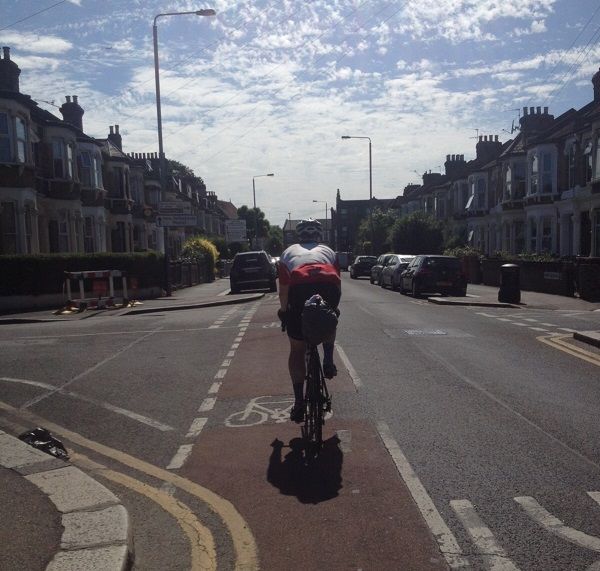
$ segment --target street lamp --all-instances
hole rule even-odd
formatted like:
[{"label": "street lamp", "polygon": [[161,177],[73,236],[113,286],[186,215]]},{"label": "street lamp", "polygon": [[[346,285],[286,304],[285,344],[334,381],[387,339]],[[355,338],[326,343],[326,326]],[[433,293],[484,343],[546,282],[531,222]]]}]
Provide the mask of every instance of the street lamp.
[{"label": "street lamp", "polygon": [[[328,211],[328,206],[326,201],[314,200],[313,198],[312,202],[315,203],[324,203],[325,205],[325,228],[324,237],[328,236],[327,235],[327,231]],[[325,243],[327,244],[327,239],[324,239]]]},{"label": "street lamp", "polygon": [[348,135],[340,137],[343,139],[367,139],[369,142],[369,191],[370,195],[369,200],[369,216],[371,235],[371,254],[374,254],[373,248],[374,232],[372,216],[372,200],[373,196],[372,189],[372,162],[371,141],[370,137],[362,136],[346,136]]},{"label": "street lamp", "polygon": [[[213,16],[217,13],[212,9],[203,9],[194,11],[161,13],[155,16],[153,23],[153,37],[154,59],[155,80],[157,119],[158,138],[159,148],[160,180],[161,193],[166,192],[166,161],[163,146],[162,119],[160,93],[159,68],[158,45],[158,35],[157,22],[158,18],[168,16],[188,15],[207,16]],[[169,276],[168,227],[163,227],[164,238],[165,260],[165,291],[167,296],[171,296],[171,286]]]},{"label": "street lamp", "polygon": [[254,248],[258,247],[258,216],[256,204],[255,181],[256,178],[263,177],[273,177],[275,173],[268,173],[270,174],[257,175],[253,176],[253,199],[254,207],[255,229],[255,233]]}]

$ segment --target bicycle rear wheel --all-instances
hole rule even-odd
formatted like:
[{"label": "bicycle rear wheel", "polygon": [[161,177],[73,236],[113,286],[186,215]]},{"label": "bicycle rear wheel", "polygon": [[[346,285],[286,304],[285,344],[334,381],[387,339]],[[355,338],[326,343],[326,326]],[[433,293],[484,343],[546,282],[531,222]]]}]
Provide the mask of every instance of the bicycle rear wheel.
[{"label": "bicycle rear wheel", "polygon": [[311,347],[309,354],[307,365],[307,379],[305,393],[305,400],[306,404],[305,415],[305,423],[303,429],[303,434],[306,444],[306,453],[312,456],[316,456],[319,452],[322,446],[322,429],[324,422],[324,402],[322,386],[323,382],[322,370],[317,347]]}]

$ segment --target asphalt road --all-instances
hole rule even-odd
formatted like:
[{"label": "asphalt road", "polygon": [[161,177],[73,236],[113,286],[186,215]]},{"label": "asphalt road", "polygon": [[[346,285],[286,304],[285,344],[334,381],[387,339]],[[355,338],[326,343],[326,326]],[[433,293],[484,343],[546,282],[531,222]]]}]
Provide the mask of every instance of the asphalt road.
[{"label": "asphalt road", "polygon": [[[89,468],[92,460],[99,479],[122,498],[133,518],[137,569],[191,569],[197,562],[218,560],[220,569],[231,569],[258,554],[263,569],[275,569],[285,561],[289,569],[436,569],[468,563],[474,569],[585,570],[600,559],[600,505],[596,502],[600,469],[598,411],[600,370],[594,359],[583,361],[542,338],[598,327],[597,313],[457,307],[432,304],[368,284],[368,280],[350,280],[344,275],[338,358],[339,378],[333,381],[334,415],[324,430],[329,443],[321,471],[296,482],[298,427],[284,420],[291,393],[285,369],[286,342],[276,323],[277,299],[272,295],[248,304],[124,317],[105,315],[71,323],[3,326],[0,330],[0,400],[17,409],[10,420],[27,426],[33,415],[58,427],[73,453],[74,462]],[[201,553],[193,547],[205,540],[212,547]]]}]

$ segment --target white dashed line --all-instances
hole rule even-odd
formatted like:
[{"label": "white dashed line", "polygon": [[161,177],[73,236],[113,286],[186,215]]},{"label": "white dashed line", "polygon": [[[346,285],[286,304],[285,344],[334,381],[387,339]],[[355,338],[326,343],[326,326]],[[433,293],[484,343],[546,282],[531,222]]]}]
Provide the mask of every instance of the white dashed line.
[{"label": "white dashed line", "polygon": [[177,469],[181,468],[189,456],[192,450],[192,444],[185,444],[180,446],[177,452],[167,467],[170,470]]},{"label": "white dashed line", "polygon": [[212,384],[208,391],[208,394],[214,394],[218,392],[221,386],[222,382],[218,381]]},{"label": "white dashed line", "polygon": [[198,410],[198,412],[207,412],[213,409],[215,405],[216,401],[216,397],[208,397],[204,399],[204,400],[201,404]]},{"label": "white dashed line", "polygon": [[559,330],[571,333],[575,333],[577,331],[569,328],[558,328]]},{"label": "white dashed line", "polygon": [[236,342],[232,344],[231,348],[233,349],[237,349],[239,346],[239,342]]},{"label": "white dashed line", "polygon": [[535,331],[544,332],[549,332],[549,330],[544,328],[538,327],[530,327],[528,328]]},{"label": "white dashed line", "polygon": [[224,367],[229,367],[231,364],[231,359],[225,359],[221,365],[221,367],[226,368]]},{"label": "white dashed line", "polygon": [[220,379],[224,378],[227,372],[227,369],[219,369],[215,375],[215,377],[213,378]]},{"label": "white dashed line", "polygon": [[516,322],[511,322],[512,324],[516,326],[527,327],[528,325],[528,324]]},{"label": "white dashed line", "polygon": [[215,329],[221,327],[218,325],[212,325],[207,329]]},{"label": "white dashed line", "polygon": [[357,390],[358,390],[364,386],[360,378],[351,363],[345,352],[340,345],[336,342],[335,346],[339,355],[351,378]]},{"label": "white dashed line", "polygon": [[537,319],[529,318],[523,318],[524,321],[531,322],[538,322],[538,320]]},{"label": "white dashed line", "polygon": [[498,317],[499,318],[495,318],[498,320],[504,322],[511,322],[511,319],[504,318]]},{"label": "white dashed line", "polygon": [[236,351],[232,350],[227,353],[227,357],[233,357],[235,356],[235,352]]},{"label": "white dashed line", "polygon": [[487,568],[491,571],[518,571],[518,568],[514,566],[508,558],[506,553],[498,543],[492,533],[479,517],[470,501],[466,500],[455,500],[450,502],[451,506],[454,510],[461,521],[467,532],[471,537],[477,549],[483,556]]},{"label": "white dashed line", "polygon": [[193,438],[198,436],[204,427],[208,419],[204,417],[196,418],[192,423],[185,438]]}]

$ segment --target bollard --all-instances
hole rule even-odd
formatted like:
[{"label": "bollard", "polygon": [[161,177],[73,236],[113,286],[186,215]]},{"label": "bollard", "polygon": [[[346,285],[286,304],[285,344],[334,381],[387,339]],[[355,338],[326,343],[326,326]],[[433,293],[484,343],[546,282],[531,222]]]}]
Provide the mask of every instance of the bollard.
[{"label": "bollard", "polygon": [[500,269],[501,276],[500,287],[498,294],[498,301],[502,303],[512,303],[516,304],[520,303],[521,298],[520,285],[520,269],[518,265],[514,264],[503,264]]}]

